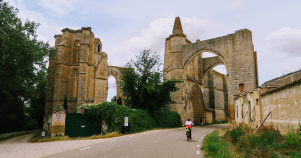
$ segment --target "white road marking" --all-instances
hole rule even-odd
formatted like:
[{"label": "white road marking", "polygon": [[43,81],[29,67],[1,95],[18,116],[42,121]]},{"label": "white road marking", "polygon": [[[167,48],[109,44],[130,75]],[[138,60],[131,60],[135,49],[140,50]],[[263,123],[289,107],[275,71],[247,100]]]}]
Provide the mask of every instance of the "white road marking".
[{"label": "white road marking", "polygon": [[203,137],[200,138],[203,139]]},{"label": "white road marking", "polygon": [[113,142],[118,140],[116,139],[112,140],[108,142]]},{"label": "white road marking", "polygon": [[198,148],[200,148],[200,145],[197,145]]},{"label": "white road marking", "polygon": [[91,148],[91,146],[88,146],[90,147],[86,147],[79,150],[83,150]]},{"label": "white road marking", "polygon": [[200,155],[200,151],[198,149],[197,154]]}]

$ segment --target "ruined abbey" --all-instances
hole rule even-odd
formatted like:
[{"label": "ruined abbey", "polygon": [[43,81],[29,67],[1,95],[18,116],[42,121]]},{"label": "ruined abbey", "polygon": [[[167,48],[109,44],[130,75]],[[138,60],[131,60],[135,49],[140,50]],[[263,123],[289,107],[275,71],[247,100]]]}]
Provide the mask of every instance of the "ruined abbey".
[{"label": "ruined abbey", "polygon": [[[257,59],[257,55],[253,48],[251,31],[245,29],[236,31],[235,33],[220,37],[202,41],[198,40],[194,42],[189,41],[183,31],[180,19],[178,16],[175,20],[174,27],[171,35],[166,38],[164,64],[164,69],[169,68],[164,77],[169,78],[174,77],[184,82],[178,84],[179,90],[171,94],[172,99],[174,103],[169,105],[169,109],[177,112],[181,115],[182,121],[191,118],[195,123],[229,120],[235,121],[235,108],[233,96],[240,93],[242,89],[249,92],[258,86]],[[66,111],[69,113],[80,113],[79,106],[92,103],[96,104],[106,101],[108,90],[108,76],[114,76],[116,81],[120,81],[122,67],[110,66],[107,63],[107,54],[102,51],[102,44],[100,39],[94,37],[90,27],[86,27],[79,30],[63,29],[61,35],[55,35],[55,47],[58,51],[54,59],[50,60],[49,64],[49,68],[47,92],[47,100],[45,111],[46,116],[52,114],[54,109],[58,104],[62,105],[64,101],[68,103]],[[221,74],[211,69],[220,64],[224,64],[227,71],[226,75]],[[215,54],[216,57],[204,58],[202,52],[209,52]],[[122,97],[121,89],[117,83],[117,98]]]},{"label": "ruined abbey", "polygon": [[[257,54],[253,47],[251,31],[246,29],[236,31],[235,33],[220,37],[202,41],[198,40],[193,43],[187,39],[183,31],[180,19],[178,16],[175,20],[174,27],[171,35],[166,39],[165,50],[164,67],[169,69],[165,77],[169,78],[174,77],[184,82],[178,85],[180,89],[172,94],[172,99],[176,102],[170,105],[170,109],[179,113],[182,117],[183,121],[190,117],[195,123],[202,122],[212,122],[212,120],[222,121],[223,120],[230,120],[234,121],[235,107],[233,96],[242,92],[243,91],[250,91],[258,86]],[[220,64],[225,65],[227,72],[226,76],[211,70],[212,68]],[[215,57],[208,58],[204,58],[202,53],[209,52],[215,54]]]},{"label": "ruined abbey", "polygon": [[[55,47],[58,51],[54,59],[50,60],[49,65],[48,83],[47,88],[45,114],[46,116],[52,113],[56,105],[63,104],[64,100],[67,100],[67,113],[80,113],[78,107],[84,104],[106,102],[108,91],[108,76],[114,76],[117,81],[120,81],[120,71],[121,67],[111,66],[107,65],[107,54],[102,51],[102,44],[99,38],[94,38],[94,34],[89,27],[78,30],[72,30],[67,28],[63,29],[61,35],[55,35]],[[117,83],[117,99],[121,96],[120,86]]]}]

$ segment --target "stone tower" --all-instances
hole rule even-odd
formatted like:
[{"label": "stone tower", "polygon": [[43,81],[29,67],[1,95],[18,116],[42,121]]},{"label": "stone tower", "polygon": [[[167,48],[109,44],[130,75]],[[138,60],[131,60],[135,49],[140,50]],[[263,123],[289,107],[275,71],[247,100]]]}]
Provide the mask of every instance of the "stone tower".
[{"label": "stone tower", "polygon": [[[172,34],[166,39],[165,50],[164,69],[168,69],[165,75],[166,79],[173,77],[183,81],[183,83],[177,85],[179,89],[178,91],[171,94],[172,99],[174,103],[170,105],[170,109],[178,112],[181,116],[183,121],[190,116],[195,122],[212,120],[219,118],[234,120],[235,109],[233,95],[252,90],[258,86],[257,59],[257,55],[253,48],[251,31],[245,29],[236,31],[235,33],[224,36],[203,41],[198,40],[194,43],[189,41],[183,31],[180,18],[176,17]],[[220,64],[224,64],[227,71],[227,75],[220,75],[215,73],[210,76],[217,76],[209,78],[216,81],[204,81],[208,80],[208,76],[211,72],[212,68]],[[215,57],[207,58],[203,58],[202,53],[205,52],[209,52],[216,55]],[[208,88],[208,83],[215,83],[212,85]],[[212,91],[210,93],[208,89]],[[207,98],[211,96],[209,100]]]},{"label": "stone tower", "polygon": [[[81,112],[77,107],[85,104],[105,102],[107,98],[108,90],[108,77],[112,75],[118,81],[120,81],[120,71],[121,67],[108,66],[107,61],[107,54],[102,51],[102,44],[99,38],[94,38],[94,35],[90,27],[84,27],[79,30],[73,30],[66,28],[62,30],[62,34],[58,35],[55,35],[55,47],[58,51],[54,58],[50,60],[49,64],[48,81],[46,96],[45,115],[52,114],[54,107],[59,104],[63,104],[66,97],[67,103],[67,107],[66,111],[69,113],[77,113]],[[117,99],[121,94],[119,84],[117,84]]]}]

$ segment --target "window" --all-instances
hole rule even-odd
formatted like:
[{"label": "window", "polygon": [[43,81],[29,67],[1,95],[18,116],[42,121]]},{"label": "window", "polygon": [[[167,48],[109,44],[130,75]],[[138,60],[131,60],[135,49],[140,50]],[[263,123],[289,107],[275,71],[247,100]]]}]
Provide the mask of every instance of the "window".
[{"label": "window", "polygon": [[100,52],[100,45],[98,45],[98,52]]},{"label": "window", "polygon": [[242,106],[242,110],[241,108],[242,115],[242,119],[243,117],[243,103]]},{"label": "window", "polygon": [[238,117],[238,106],[236,106],[236,107],[237,119]]},{"label": "window", "polygon": [[242,83],[240,84],[239,85],[240,93],[243,93],[244,91],[244,84]]}]

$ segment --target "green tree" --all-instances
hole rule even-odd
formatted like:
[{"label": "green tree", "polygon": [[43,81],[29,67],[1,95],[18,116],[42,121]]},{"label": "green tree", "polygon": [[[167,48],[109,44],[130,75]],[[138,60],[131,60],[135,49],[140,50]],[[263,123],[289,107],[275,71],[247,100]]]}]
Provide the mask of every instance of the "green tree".
[{"label": "green tree", "polygon": [[122,100],[120,96],[117,100],[117,105],[122,105]]},{"label": "green tree", "polygon": [[176,83],[179,83],[180,81],[174,78],[168,80],[162,79],[163,75],[163,71],[159,71],[161,64],[159,56],[156,52],[152,52],[151,50],[142,50],[139,56],[136,56],[136,61],[132,60],[127,63],[125,67],[127,68],[122,71],[121,83],[121,87],[123,94],[125,97],[125,104],[131,108],[140,109],[145,109],[152,113],[162,109],[165,105],[171,102],[170,93],[177,90]]},{"label": "green tree", "polygon": [[[37,40],[36,30],[39,24],[27,20],[23,25],[22,21],[17,16],[18,10],[2,0],[0,0],[0,75],[0,120],[3,120],[0,125],[0,133],[22,130],[25,129],[26,123],[24,107],[25,103],[31,101],[29,100],[39,93],[33,89],[42,88],[44,91],[46,74],[39,74],[39,70],[43,69],[45,70],[46,61],[45,59],[48,55],[52,54],[56,51],[50,47],[49,44]],[[43,81],[39,82],[40,75],[43,75]],[[40,99],[45,100],[45,96],[40,96]]]},{"label": "green tree", "polygon": [[114,96],[111,98],[111,102],[116,102],[116,96]]}]

